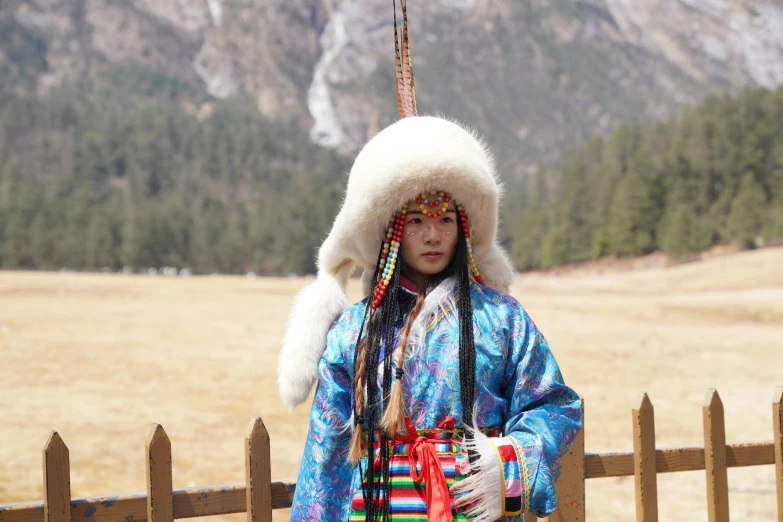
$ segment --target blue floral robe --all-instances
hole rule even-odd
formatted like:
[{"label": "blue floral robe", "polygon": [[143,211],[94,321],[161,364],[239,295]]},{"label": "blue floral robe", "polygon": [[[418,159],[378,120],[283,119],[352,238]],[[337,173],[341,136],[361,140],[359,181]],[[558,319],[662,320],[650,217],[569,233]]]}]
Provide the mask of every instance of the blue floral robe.
[{"label": "blue floral robe", "polygon": [[[559,458],[566,453],[582,425],[581,400],[575,392],[564,384],[562,375],[545,339],[522,307],[513,297],[479,284],[471,284],[476,354],[476,393],[478,426],[501,426],[504,436],[514,437],[522,446],[527,462],[530,486],[530,511],[541,517],[551,513],[557,506],[554,483],[560,473]],[[299,473],[290,517],[291,521],[340,521],[349,519],[352,492],[360,485],[359,468],[346,461],[350,441],[351,389],[353,378],[353,354],[364,311],[364,301],[350,307],[335,320],[328,333],[326,348],[319,365],[319,379],[311,411],[309,432]],[[403,394],[409,415],[418,429],[434,428],[449,415],[460,428],[462,418],[458,358],[459,333],[456,315],[452,313],[436,318],[428,329],[423,347],[404,363]],[[408,293],[407,303],[400,306],[409,311],[416,296]],[[504,517],[505,521],[521,521],[522,517]]]}]

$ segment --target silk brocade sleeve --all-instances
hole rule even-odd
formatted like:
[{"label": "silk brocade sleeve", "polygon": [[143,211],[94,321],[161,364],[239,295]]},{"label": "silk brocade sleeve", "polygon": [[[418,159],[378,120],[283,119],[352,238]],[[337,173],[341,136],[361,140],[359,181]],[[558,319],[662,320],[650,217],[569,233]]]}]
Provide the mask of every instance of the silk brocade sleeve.
[{"label": "silk brocade sleeve", "polygon": [[[529,511],[540,517],[547,516],[558,507],[554,484],[560,474],[560,459],[569,449],[582,426],[581,400],[578,394],[564,383],[563,377],[545,338],[525,312],[521,310],[510,337],[506,374],[506,384],[505,395],[509,408],[504,428],[505,439],[510,439],[523,461],[518,463],[523,493],[522,503],[523,511]],[[521,517],[512,517],[504,520],[521,520]]]},{"label": "silk brocade sleeve", "polygon": [[350,427],[350,401],[351,379],[346,369],[344,350],[347,337],[351,337],[339,319],[332,327],[327,337],[327,347],[319,365],[319,378],[310,415],[309,429],[289,520],[293,522],[320,520],[346,520],[350,513],[351,488],[353,467],[346,459],[352,433]]}]

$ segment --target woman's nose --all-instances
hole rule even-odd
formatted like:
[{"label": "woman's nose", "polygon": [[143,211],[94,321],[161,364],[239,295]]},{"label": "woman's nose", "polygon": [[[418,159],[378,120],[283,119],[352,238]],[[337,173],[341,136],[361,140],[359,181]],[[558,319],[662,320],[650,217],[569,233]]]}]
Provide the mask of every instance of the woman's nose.
[{"label": "woman's nose", "polygon": [[434,224],[430,223],[427,227],[424,234],[424,239],[427,244],[433,243],[439,243],[441,239],[441,235]]}]

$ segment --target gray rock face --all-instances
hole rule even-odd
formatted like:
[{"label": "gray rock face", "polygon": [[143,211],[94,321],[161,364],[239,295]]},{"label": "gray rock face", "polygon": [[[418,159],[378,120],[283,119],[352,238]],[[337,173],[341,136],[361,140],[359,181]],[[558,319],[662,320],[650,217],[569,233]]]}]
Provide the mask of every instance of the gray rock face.
[{"label": "gray rock face", "polygon": [[[595,131],[604,132],[623,122],[671,116],[682,104],[694,102],[710,93],[753,85],[772,88],[783,84],[783,5],[773,0],[576,0],[568,3],[549,0],[410,0],[409,5],[411,43],[421,111],[428,113],[442,113],[473,125],[489,139],[507,176],[520,175],[535,169],[538,162],[557,159],[563,149]],[[47,68],[37,80],[40,94],[106,63],[130,61],[197,83],[217,99],[244,99],[267,118],[295,121],[316,143],[352,154],[380,128],[397,118],[392,61],[392,14],[389,0],[76,0],[4,0],[0,17],[10,19],[46,37]]]},{"label": "gray rock face", "polygon": [[659,53],[697,80],[723,80],[736,87],[750,82],[772,89],[783,82],[783,5],[769,0],[752,2],[730,2],[726,0],[686,0],[672,1],[640,0],[605,0],[609,13],[617,22],[626,41]]}]

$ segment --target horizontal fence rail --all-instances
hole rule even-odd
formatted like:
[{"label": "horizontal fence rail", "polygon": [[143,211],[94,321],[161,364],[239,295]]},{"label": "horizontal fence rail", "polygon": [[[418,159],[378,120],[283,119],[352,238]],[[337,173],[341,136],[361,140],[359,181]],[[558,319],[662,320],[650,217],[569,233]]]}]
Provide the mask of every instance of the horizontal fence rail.
[{"label": "horizontal fence rail", "polygon": [[[247,512],[246,505],[247,488],[245,483],[230,484],[187,488],[173,490],[173,518],[178,519]],[[148,520],[147,507],[147,492],[139,492],[100,497],[95,497],[72,499],[70,505],[72,520],[90,522],[115,522],[119,521],[144,522]],[[44,522],[44,501],[34,501],[0,505],[0,519],[4,522]],[[287,508],[291,506],[296,482],[278,482],[271,482],[271,509]]]},{"label": "horizontal fence rail", "polygon": [[[634,476],[634,452],[620,452],[618,453],[585,453],[585,479],[628,476]],[[699,447],[680,447],[676,448],[655,449],[656,473],[663,473],[705,470],[705,448]],[[743,467],[775,464],[772,441],[762,442],[730,444],[725,446],[725,462],[728,467]]]},{"label": "horizontal fence rail", "polygon": [[[161,425],[154,424],[145,443],[147,492],[119,494],[102,497],[71,498],[69,451],[59,434],[54,430],[47,439],[43,452],[43,472],[44,500],[0,505],[0,522],[168,522],[178,519],[246,512],[248,522],[272,522],[272,510],[291,507],[296,485],[295,481],[272,481],[269,436],[261,418],[255,417],[251,421],[244,436],[246,483],[172,489],[171,442]],[[634,450],[630,452],[604,453],[585,453],[584,429],[579,434],[568,454],[561,460],[561,475],[556,485],[560,507],[547,520],[551,522],[585,522],[585,479],[635,476],[636,522],[656,522],[658,518],[657,473],[705,470],[707,479],[707,509],[709,522],[729,522],[727,468],[774,464],[779,522],[783,522],[783,387],[779,387],[773,396],[773,441],[726,444],[723,404],[716,390],[709,390],[703,403],[704,447],[656,448],[653,405],[647,394],[641,394],[633,411]],[[524,522],[539,520],[533,515],[525,513]]]}]

